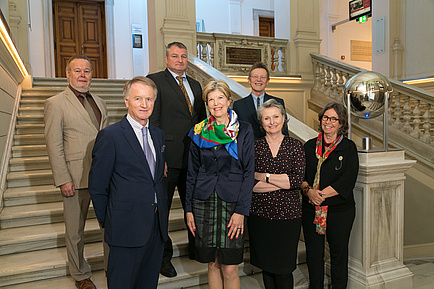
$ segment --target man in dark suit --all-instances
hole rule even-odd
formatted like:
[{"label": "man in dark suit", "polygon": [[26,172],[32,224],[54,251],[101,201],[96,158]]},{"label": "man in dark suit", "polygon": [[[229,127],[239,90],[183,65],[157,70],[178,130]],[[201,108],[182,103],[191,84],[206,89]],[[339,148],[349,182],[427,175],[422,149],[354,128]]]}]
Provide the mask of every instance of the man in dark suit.
[{"label": "man in dark suit", "polygon": [[150,125],[148,119],[152,113],[157,93],[156,85],[150,79],[143,77],[136,77],[125,84],[123,94],[128,113],[121,121],[102,130],[98,133],[92,153],[92,164],[89,176],[89,189],[97,219],[105,230],[104,240],[110,247],[107,275],[108,289],[138,288],[158,288],[159,266],[162,260],[164,242],[167,238],[168,227],[167,196],[163,179],[165,163],[165,155],[164,134],[162,130]]},{"label": "man in dark suit", "polygon": [[[265,64],[261,62],[257,62],[251,67],[249,72],[248,81],[252,90],[251,94],[234,102],[233,107],[234,111],[237,113],[239,119],[243,121],[249,122],[252,126],[255,138],[256,139],[265,136],[265,132],[261,129],[261,122],[258,120],[256,111],[259,106],[269,99],[274,99],[285,107],[284,100],[280,98],[272,96],[266,93],[265,90],[269,82],[269,71]],[[286,126],[283,133],[288,136],[288,130]]]},{"label": "man in dark suit", "polygon": [[[185,45],[179,42],[173,42],[167,45],[165,59],[167,68],[166,70],[146,76],[154,81],[158,89],[158,95],[153,112],[150,118],[151,125],[161,128],[164,131],[166,139],[166,160],[168,168],[167,183],[168,207],[169,212],[176,186],[180,197],[184,210],[185,208],[186,180],[188,155],[190,140],[187,135],[191,128],[197,123],[206,118],[206,112],[204,103],[202,100],[202,91],[200,83],[185,74],[188,63],[188,58],[187,49]],[[163,260],[160,273],[167,277],[173,277],[177,275],[176,271],[171,262],[173,251],[172,244],[170,237],[165,244]],[[194,238],[189,231],[189,257],[194,259]]]}]

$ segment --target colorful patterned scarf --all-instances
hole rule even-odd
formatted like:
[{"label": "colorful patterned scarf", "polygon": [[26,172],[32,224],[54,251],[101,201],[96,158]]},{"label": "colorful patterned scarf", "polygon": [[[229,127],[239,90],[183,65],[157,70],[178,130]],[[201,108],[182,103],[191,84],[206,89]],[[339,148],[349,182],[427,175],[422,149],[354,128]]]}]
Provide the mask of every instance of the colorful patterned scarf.
[{"label": "colorful patterned scarf", "polygon": [[237,139],[236,141],[239,130],[239,124],[237,114],[232,109],[228,108],[229,120],[229,124],[227,128],[225,125],[217,125],[213,116],[210,117],[195,125],[191,130],[188,135],[192,140],[196,144],[201,148],[210,148],[215,147],[219,145],[224,145],[229,154],[236,159],[238,159]]},{"label": "colorful patterned scarf", "polygon": [[[322,155],[323,139],[323,133],[319,133],[316,144],[316,157],[318,158],[317,169],[314,181],[313,188],[319,190],[320,176],[321,167],[323,163],[331,153],[343,139],[343,135],[339,135],[331,144],[328,148],[327,147]],[[315,206],[315,213],[314,224],[316,224],[316,231],[318,234],[325,235],[326,229],[326,222],[327,216],[328,206]]]}]

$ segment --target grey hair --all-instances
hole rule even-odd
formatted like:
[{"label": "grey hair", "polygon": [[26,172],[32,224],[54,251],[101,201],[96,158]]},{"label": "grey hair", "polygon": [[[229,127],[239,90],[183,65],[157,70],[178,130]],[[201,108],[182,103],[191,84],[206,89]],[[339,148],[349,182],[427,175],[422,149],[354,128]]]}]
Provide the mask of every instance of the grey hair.
[{"label": "grey hair", "polygon": [[132,79],[126,82],[123,88],[123,95],[124,99],[129,99],[130,90],[133,84],[136,83],[140,83],[146,86],[148,86],[152,88],[153,89],[154,97],[154,101],[157,99],[158,91],[156,86],[154,82],[149,78],[142,76],[137,76]]},{"label": "grey hair", "polygon": [[282,104],[281,104],[274,99],[270,99],[266,101],[257,109],[257,117],[259,121],[261,124],[261,130],[263,130],[262,123],[262,114],[264,109],[270,108],[274,107],[279,109],[280,112],[284,118],[284,122],[283,124],[282,131],[286,128],[289,120],[286,114],[286,112]]}]

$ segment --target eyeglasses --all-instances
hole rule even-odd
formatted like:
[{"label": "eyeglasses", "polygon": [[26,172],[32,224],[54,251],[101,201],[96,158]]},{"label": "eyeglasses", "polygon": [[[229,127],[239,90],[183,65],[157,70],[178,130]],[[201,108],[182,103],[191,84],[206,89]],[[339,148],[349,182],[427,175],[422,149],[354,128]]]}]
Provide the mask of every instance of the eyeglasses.
[{"label": "eyeglasses", "polygon": [[322,121],[330,121],[332,123],[336,123],[334,122],[338,121],[340,120],[334,117],[330,117],[325,115],[322,116]]},{"label": "eyeglasses", "polygon": [[265,76],[252,75],[250,78],[256,80],[267,80],[267,77]]}]

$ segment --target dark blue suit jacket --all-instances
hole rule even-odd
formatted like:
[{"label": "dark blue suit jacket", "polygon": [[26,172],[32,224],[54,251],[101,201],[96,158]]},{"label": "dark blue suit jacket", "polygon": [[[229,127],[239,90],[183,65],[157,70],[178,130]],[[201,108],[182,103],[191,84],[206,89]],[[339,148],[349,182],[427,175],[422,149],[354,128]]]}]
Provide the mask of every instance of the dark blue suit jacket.
[{"label": "dark blue suit jacket", "polygon": [[153,179],[143,150],[128,120],[124,117],[121,121],[103,129],[98,133],[92,153],[92,164],[89,176],[89,191],[92,198],[93,206],[98,220],[105,229],[104,237],[107,244],[114,246],[127,247],[137,247],[145,245],[150,237],[154,217],[154,192],[157,193],[159,224],[163,239],[167,239],[168,226],[167,195],[163,182],[163,175],[165,158],[164,133],[156,127],[148,126],[154,144],[156,155],[156,162],[155,175]]},{"label": "dark blue suit jacket", "polygon": [[254,138],[252,129],[250,124],[245,122],[240,121],[239,133],[237,137],[238,156],[238,160],[229,155],[223,144],[215,148],[201,149],[192,141],[190,148],[187,177],[186,202],[186,212],[192,212],[192,199],[206,200],[215,190],[221,199],[227,202],[236,202],[235,213],[241,214],[247,216],[249,215],[254,179],[254,166],[255,162],[254,147]]},{"label": "dark blue suit jacket", "polygon": [[[246,121],[244,122],[249,122],[252,126],[255,138],[255,140],[261,138],[259,137],[265,136],[265,132],[261,130],[261,124],[257,117],[254,101],[253,103],[252,93],[250,95],[238,100],[234,102],[233,107],[234,110],[238,116],[239,120]],[[264,98],[264,102],[270,99],[274,99],[285,107],[284,100],[280,98],[272,96],[266,93],[265,92]],[[289,135],[287,127],[285,127],[282,134]]]}]

